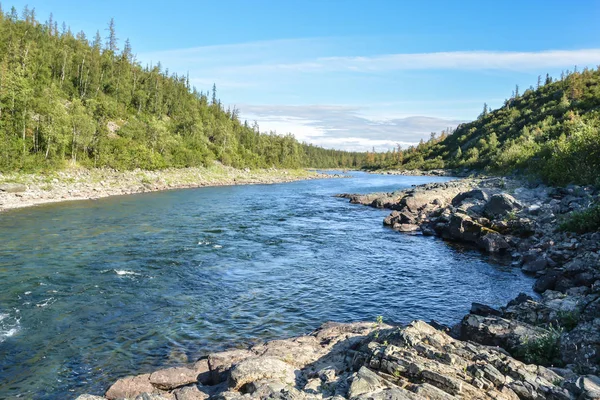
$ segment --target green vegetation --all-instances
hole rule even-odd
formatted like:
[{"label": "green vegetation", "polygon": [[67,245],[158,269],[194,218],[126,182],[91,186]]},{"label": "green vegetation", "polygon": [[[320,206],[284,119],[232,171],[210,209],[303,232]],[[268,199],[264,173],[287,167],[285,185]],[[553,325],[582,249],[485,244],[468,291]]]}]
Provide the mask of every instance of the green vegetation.
[{"label": "green vegetation", "polygon": [[579,73],[576,68],[563,74],[558,81],[546,75],[545,84],[539,79],[538,89],[530,88],[520,95],[517,89],[501,108],[491,112],[485,104],[483,111],[477,120],[461,125],[454,130],[442,131],[440,135],[432,134],[430,140],[404,150],[400,149],[385,153],[369,153],[366,160],[367,168],[378,169],[411,169],[464,168],[483,170],[494,173],[520,172],[538,177],[551,184],[563,185],[569,183],[600,185],[600,70],[585,69]]},{"label": "green vegetation", "polygon": [[577,309],[572,311],[559,311],[557,315],[557,319],[559,324],[565,331],[570,332],[576,327],[580,320],[581,314]]},{"label": "green vegetation", "polygon": [[234,167],[356,167],[361,165],[365,155],[325,149],[300,143],[290,134],[283,136],[272,133],[260,133],[258,125],[240,121],[238,109],[224,109],[213,85],[212,91],[200,92],[190,86],[188,77],[170,73],[160,63],[154,66],[142,66],[135,59],[128,40],[120,51],[113,20],[109,24],[107,37],[103,40],[98,32],[90,43],[83,32],[74,35],[64,23],[60,31],[52,16],[43,24],[36,20],[35,10],[25,7],[20,16],[14,8],[5,15],[0,8],[0,171],[30,171],[62,168],[67,164],[89,167],[109,167],[121,170],[140,168],[152,170],[173,167],[209,166],[215,160]]},{"label": "green vegetation", "polygon": [[562,362],[560,356],[560,339],[562,332],[562,328],[555,328],[550,326],[548,333],[538,338],[528,340],[523,344],[523,348],[515,354],[516,357],[522,359],[525,363],[547,366],[561,366]]},{"label": "green vegetation", "polygon": [[600,231],[600,204],[595,204],[584,210],[574,212],[568,215],[564,221],[560,224],[559,229],[563,231],[569,231],[579,233],[585,233],[597,231]]}]

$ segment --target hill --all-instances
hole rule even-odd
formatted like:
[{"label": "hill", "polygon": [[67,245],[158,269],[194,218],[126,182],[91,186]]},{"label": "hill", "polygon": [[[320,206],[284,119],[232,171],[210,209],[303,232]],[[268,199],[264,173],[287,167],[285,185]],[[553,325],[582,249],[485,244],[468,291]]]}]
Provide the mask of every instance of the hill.
[{"label": "hill", "polygon": [[234,167],[357,167],[363,162],[364,154],[329,150],[299,142],[290,134],[283,136],[272,133],[261,133],[257,124],[240,121],[238,109],[224,109],[213,85],[212,93],[199,91],[190,86],[188,77],[170,73],[159,64],[155,66],[142,66],[135,58],[128,40],[119,51],[114,22],[110,22],[105,40],[98,33],[91,42],[82,31],[74,35],[64,23],[60,31],[52,16],[43,24],[36,20],[35,11],[26,7],[20,16],[14,8],[5,14],[0,10],[0,171],[57,169],[71,163],[87,167],[111,167],[117,169],[155,169],[209,165],[215,160]]},{"label": "hill", "polygon": [[460,125],[453,131],[443,132],[438,136],[433,134],[430,140],[405,150],[383,154],[369,154],[367,158],[367,169],[407,169],[468,168],[503,174],[518,172],[538,177],[549,183],[561,185],[570,183],[587,184],[600,184],[600,70],[585,69],[579,73],[576,68],[573,72],[567,71],[557,81],[547,75],[544,80],[540,75],[536,90],[532,87],[520,95],[518,87],[501,108],[492,111],[486,106],[477,120]]}]

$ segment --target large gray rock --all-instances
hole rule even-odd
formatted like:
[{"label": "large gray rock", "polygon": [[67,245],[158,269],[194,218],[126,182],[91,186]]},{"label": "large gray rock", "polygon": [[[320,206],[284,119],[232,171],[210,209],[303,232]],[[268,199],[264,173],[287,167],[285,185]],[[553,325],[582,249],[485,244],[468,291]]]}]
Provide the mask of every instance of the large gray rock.
[{"label": "large gray rock", "polygon": [[348,398],[351,399],[366,394],[377,392],[389,386],[383,379],[374,372],[363,366],[359,370],[356,377],[353,379],[348,392]]},{"label": "large gray rock", "polygon": [[488,201],[489,197],[485,192],[480,189],[472,189],[472,190],[465,192],[460,193],[451,200],[452,205],[456,207],[461,205],[465,199],[471,199],[484,201]]},{"label": "large gray rock", "polygon": [[248,358],[256,355],[248,350],[238,349],[237,350],[233,350],[210,354],[208,357],[208,363],[210,370],[211,383],[215,384],[226,381],[228,377],[228,373],[232,366],[241,361]]},{"label": "large gray rock", "polygon": [[484,205],[484,214],[489,217],[492,218],[503,216],[508,213],[516,211],[521,209],[522,205],[513,197],[505,193],[492,195],[488,202]]},{"label": "large gray rock", "polygon": [[578,379],[576,383],[577,388],[580,393],[580,399],[586,399],[584,400],[593,399],[600,399],[600,378],[597,376],[589,375],[587,376],[583,376]]},{"label": "large gray rock", "polygon": [[548,266],[548,260],[544,254],[543,254],[535,259],[527,262],[522,265],[521,268],[522,271],[528,273],[534,273],[544,271]]},{"label": "large gray rock", "polygon": [[498,253],[506,250],[510,248],[510,244],[508,242],[505,237],[498,233],[494,232],[488,232],[480,238],[477,242],[478,246],[484,250],[489,253]]},{"label": "large gray rock", "polygon": [[600,373],[600,317],[592,321],[579,323],[573,330],[563,335],[561,339],[560,348],[561,358],[568,364],[573,364],[577,365],[579,370],[585,373],[596,374]]},{"label": "large gray rock", "polygon": [[112,400],[124,398],[133,398],[144,393],[159,393],[161,392],[150,383],[150,374],[144,374],[142,375],[125,377],[116,381],[108,390],[105,395],[106,399]]},{"label": "large gray rock", "polygon": [[520,350],[528,341],[544,337],[548,334],[546,330],[515,320],[510,320],[495,316],[482,316],[470,314],[463,318],[460,325],[460,336],[461,340],[467,340],[486,345],[499,346],[511,352]]},{"label": "large gray rock", "polygon": [[171,390],[175,388],[197,382],[198,378],[198,374],[195,370],[183,367],[176,367],[157,371],[151,374],[149,380],[152,385],[160,389],[167,390]]},{"label": "large gray rock", "polygon": [[229,386],[234,390],[240,390],[246,385],[253,382],[264,380],[271,380],[283,383],[285,385],[295,386],[296,380],[296,375],[294,367],[277,358],[271,357],[253,357],[242,361],[234,366],[231,370],[229,378]]},{"label": "large gray rock", "polygon": [[210,397],[207,393],[200,391],[197,386],[187,386],[174,390],[173,393],[175,396],[176,400],[205,400]]}]

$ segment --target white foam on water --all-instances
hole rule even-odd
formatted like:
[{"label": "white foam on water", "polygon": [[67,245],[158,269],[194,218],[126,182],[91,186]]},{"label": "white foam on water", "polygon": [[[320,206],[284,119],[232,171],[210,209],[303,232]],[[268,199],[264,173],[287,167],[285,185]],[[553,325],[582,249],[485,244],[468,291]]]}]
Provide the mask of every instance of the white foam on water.
[{"label": "white foam on water", "polygon": [[199,240],[198,245],[209,245],[212,243],[209,241],[200,241]]},{"label": "white foam on water", "polygon": [[114,272],[118,275],[120,276],[135,275],[141,275],[133,271],[123,270],[116,270],[115,268]]},{"label": "white foam on water", "polygon": [[33,292],[29,291],[24,292],[25,295],[29,295]]},{"label": "white foam on water", "polygon": [[[20,329],[20,319],[16,318],[12,318],[9,314],[4,313],[0,313],[0,344],[8,338],[14,336]],[[18,312],[18,310],[15,311]]]},{"label": "white foam on water", "polygon": [[49,305],[53,304],[56,300],[55,298],[51,297],[47,299],[46,299],[41,303],[36,304],[36,306],[41,308],[46,307]]},{"label": "white foam on water", "polygon": [[214,245],[213,248],[218,249],[220,249],[224,246],[218,245]]}]

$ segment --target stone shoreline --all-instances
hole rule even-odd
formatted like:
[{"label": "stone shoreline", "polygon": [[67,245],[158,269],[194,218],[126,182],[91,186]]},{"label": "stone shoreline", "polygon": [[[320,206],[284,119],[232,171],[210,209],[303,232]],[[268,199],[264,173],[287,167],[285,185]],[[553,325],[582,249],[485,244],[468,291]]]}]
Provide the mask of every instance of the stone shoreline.
[{"label": "stone shoreline", "polygon": [[290,182],[300,180],[336,177],[305,170],[249,169],[241,170],[216,164],[208,168],[189,168],[154,171],[137,170],[120,172],[108,169],[91,169],[77,168],[45,174],[28,174],[16,173],[0,174],[0,212],[12,209],[65,201],[84,200],[92,200],[112,196],[197,187],[257,184],[269,184]]},{"label": "stone shoreline", "polygon": [[514,266],[538,277],[534,289],[542,295],[537,300],[522,294],[499,310],[474,302],[470,313],[453,327],[416,321],[404,327],[392,327],[382,323],[326,324],[310,335],[260,344],[250,348],[211,354],[194,364],[118,380],[102,397],[83,395],[78,400],[151,399],[343,399],[600,399],[600,279],[600,232],[576,236],[556,231],[557,221],[564,215],[598,200],[599,192],[589,187],[552,188],[543,186],[530,187],[521,182],[498,178],[480,178],[424,185],[398,192],[370,195],[340,195],[354,203],[393,210],[383,223],[403,233],[433,235],[449,240],[470,243],[487,252],[504,252],[513,256]]}]

